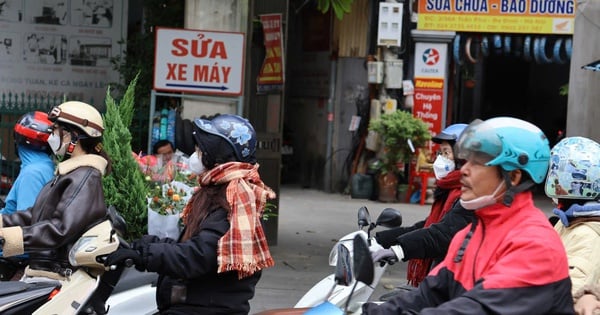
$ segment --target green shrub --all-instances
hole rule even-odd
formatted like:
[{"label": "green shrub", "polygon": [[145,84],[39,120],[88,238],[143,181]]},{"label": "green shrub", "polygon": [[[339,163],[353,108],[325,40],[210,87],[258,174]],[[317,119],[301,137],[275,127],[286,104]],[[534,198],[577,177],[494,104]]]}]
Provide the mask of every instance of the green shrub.
[{"label": "green shrub", "polygon": [[131,133],[128,127],[131,123],[134,111],[134,90],[138,79],[137,75],[129,85],[121,101],[117,102],[110,95],[110,87],[108,88],[106,98],[106,112],[104,116],[105,131],[103,137],[104,148],[112,160],[112,173],[103,178],[103,188],[107,205],[114,205],[124,218],[127,223],[127,233],[125,237],[130,240],[138,238],[147,232],[147,201],[146,197],[147,187],[144,177],[132,154],[131,141]]}]

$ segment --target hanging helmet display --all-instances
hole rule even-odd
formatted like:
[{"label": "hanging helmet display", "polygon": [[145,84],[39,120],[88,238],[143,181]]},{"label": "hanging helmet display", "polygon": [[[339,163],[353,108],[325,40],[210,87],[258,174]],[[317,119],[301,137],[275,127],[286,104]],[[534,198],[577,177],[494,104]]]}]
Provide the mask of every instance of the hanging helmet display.
[{"label": "hanging helmet display", "polygon": [[432,137],[432,141],[439,144],[445,141],[449,142],[450,144],[454,144],[468,125],[466,124],[460,123],[458,124],[453,124],[448,126],[438,134]]},{"label": "hanging helmet display", "polygon": [[[196,118],[194,121],[195,125],[199,131],[218,136],[226,141],[232,148],[238,161],[243,162],[254,163],[257,142],[254,128],[246,119],[236,115],[228,114],[223,114],[217,116],[211,120]],[[194,134],[197,142],[201,142],[202,135],[195,131]]]},{"label": "hanging helmet display", "polygon": [[600,144],[587,138],[581,137],[569,137],[563,139],[552,148],[550,162],[547,179],[545,185],[545,192],[548,197],[553,198],[591,200],[597,200],[600,195]]},{"label": "hanging helmet display", "polygon": [[545,179],[548,168],[548,162],[550,158],[550,149],[548,140],[542,131],[536,126],[526,121],[510,117],[498,117],[483,121],[478,119],[471,123],[461,135],[456,144],[458,158],[472,161],[489,166],[500,166],[504,171],[522,170],[529,174],[534,183],[542,183]]},{"label": "hanging helmet display", "polygon": [[78,101],[68,101],[53,108],[48,115],[49,119],[54,122],[63,122],[77,127],[90,137],[94,138],[101,137],[104,130],[102,117],[96,108],[88,104]]},{"label": "hanging helmet display", "polygon": [[46,151],[49,147],[47,141],[49,136],[52,132],[52,123],[48,118],[48,114],[38,111],[32,111],[34,112],[29,112],[20,117],[14,127],[14,139],[16,144],[26,146],[39,151]]}]

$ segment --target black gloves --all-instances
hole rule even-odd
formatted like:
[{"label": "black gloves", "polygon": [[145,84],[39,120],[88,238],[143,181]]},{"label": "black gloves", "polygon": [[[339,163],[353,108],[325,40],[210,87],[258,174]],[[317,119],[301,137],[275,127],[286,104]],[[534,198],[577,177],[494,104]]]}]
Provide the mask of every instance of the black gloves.
[{"label": "black gloves", "polygon": [[161,239],[157,236],[151,235],[144,235],[139,239],[131,243],[131,248],[136,250],[141,253],[145,251],[149,244],[159,242],[160,240]]},{"label": "black gloves", "polygon": [[124,248],[120,248],[108,256],[104,264],[106,266],[117,265],[121,265],[130,266],[133,264],[137,270],[141,271],[145,271],[145,264],[141,254],[137,250],[133,249]]}]

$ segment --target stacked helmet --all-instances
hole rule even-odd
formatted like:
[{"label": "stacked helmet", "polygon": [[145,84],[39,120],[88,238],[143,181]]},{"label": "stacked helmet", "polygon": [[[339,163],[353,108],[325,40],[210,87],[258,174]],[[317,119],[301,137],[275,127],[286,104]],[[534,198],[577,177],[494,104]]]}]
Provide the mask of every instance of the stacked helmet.
[{"label": "stacked helmet", "polygon": [[92,138],[96,138],[101,137],[104,130],[103,123],[103,119],[97,109],[90,105],[79,101],[68,101],[53,108],[50,112],[48,116],[49,119],[54,122],[63,123],[78,127],[80,129],[88,136]]},{"label": "stacked helmet", "polygon": [[46,151],[49,147],[47,141],[49,136],[52,132],[52,123],[48,118],[48,114],[38,111],[29,112],[20,117],[14,127],[14,139],[16,144],[23,145],[38,151]]},{"label": "stacked helmet", "polygon": [[536,184],[544,181],[548,168],[548,162],[550,158],[550,149],[548,140],[542,131],[536,126],[530,123],[516,118],[506,117],[498,117],[482,121],[478,119],[471,123],[461,135],[456,144],[458,158],[472,161],[489,166],[499,166],[505,171],[511,171],[519,169],[525,171]]},{"label": "stacked helmet", "polygon": [[433,142],[439,144],[445,141],[449,142],[451,145],[455,143],[465,129],[467,128],[467,124],[460,123],[458,124],[453,124],[447,127],[438,134],[431,138]]},{"label": "stacked helmet", "polygon": [[547,179],[545,185],[545,192],[548,197],[566,199],[593,200],[597,200],[600,195],[600,144],[587,138],[581,137],[569,137],[563,139],[552,148],[550,162]]},{"label": "stacked helmet", "polygon": [[[229,154],[229,152],[233,152],[236,160],[240,162],[255,163],[256,159],[255,155],[257,142],[254,128],[247,120],[239,116],[230,114],[223,114],[215,117],[211,120],[196,118],[194,121],[194,138],[203,153],[203,162],[207,168],[211,168],[215,162],[218,162],[220,158]],[[226,143],[224,147],[211,140],[215,136]],[[206,158],[211,158],[212,163],[205,163]]]}]

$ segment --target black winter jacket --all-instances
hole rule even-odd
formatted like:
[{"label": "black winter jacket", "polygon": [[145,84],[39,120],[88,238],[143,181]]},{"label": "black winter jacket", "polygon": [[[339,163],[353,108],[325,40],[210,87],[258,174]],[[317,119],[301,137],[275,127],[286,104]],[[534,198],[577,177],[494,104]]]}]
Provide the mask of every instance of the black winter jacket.
[{"label": "black winter jacket", "polygon": [[411,259],[433,258],[438,262],[442,260],[446,254],[450,243],[455,234],[474,220],[475,216],[474,211],[470,211],[463,208],[457,201],[450,211],[444,216],[440,222],[432,224],[426,228],[423,228],[425,221],[421,221],[410,227],[403,227],[377,232],[375,236],[377,242],[385,248],[388,248],[393,245],[401,245],[404,255],[403,261]]},{"label": "black winter jacket", "polygon": [[68,253],[72,246],[86,230],[104,219],[106,215],[106,209],[101,178],[107,164],[106,160],[98,155],[88,154],[82,156],[74,157],[60,163],[57,168],[57,175],[42,188],[33,206],[25,211],[18,211],[14,214],[2,216],[4,226],[21,226],[23,233],[23,244],[25,252],[29,253],[30,259],[30,268],[61,273],[67,268],[72,268],[68,262]]},{"label": "black winter jacket", "polygon": [[211,212],[202,223],[199,233],[190,239],[183,242],[177,242],[169,238],[161,239],[149,235],[143,238],[133,246],[141,252],[148,271],[157,272],[159,276],[157,294],[157,303],[159,310],[187,314],[248,314],[250,309],[249,301],[254,295],[256,285],[261,275],[260,271],[251,276],[239,280],[237,272],[217,273],[217,246],[219,239],[229,230],[230,225],[227,219],[227,211],[223,209],[218,209]]}]

